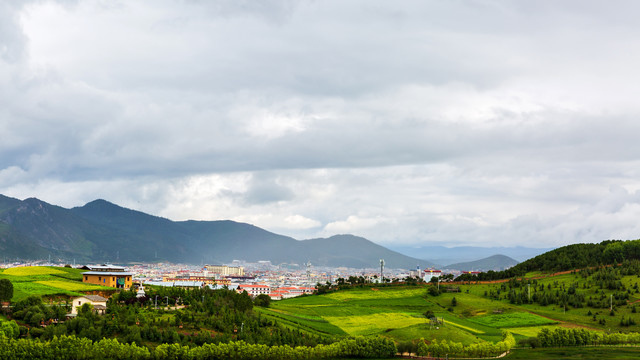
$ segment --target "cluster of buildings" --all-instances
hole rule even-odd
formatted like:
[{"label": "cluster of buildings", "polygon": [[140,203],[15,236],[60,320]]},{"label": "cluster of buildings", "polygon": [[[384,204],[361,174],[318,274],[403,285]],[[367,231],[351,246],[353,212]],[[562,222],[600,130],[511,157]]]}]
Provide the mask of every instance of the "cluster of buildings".
[{"label": "cluster of buildings", "polygon": [[96,266],[86,266],[82,268],[89,271],[82,273],[83,282],[121,289],[129,289],[135,284],[140,288],[146,285],[187,288],[208,287],[215,289],[226,288],[235,290],[241,293],[245,291],[253,297],[263,294],[268,295],[272,300],[277,300],[294,297],[304,294],[311,294],[316,290],[315,286],[309,286],[309,276],[305,278],[297,275],[288,277],[282,275],[274,280],[267,270],[256,271],[255,275],[246,275],[243,266],[207,265],[199,269],[186,269],[182,268],[162,274],[154,273],[152,277],[145,273],[127,272],[125,267],[105,264]]}]

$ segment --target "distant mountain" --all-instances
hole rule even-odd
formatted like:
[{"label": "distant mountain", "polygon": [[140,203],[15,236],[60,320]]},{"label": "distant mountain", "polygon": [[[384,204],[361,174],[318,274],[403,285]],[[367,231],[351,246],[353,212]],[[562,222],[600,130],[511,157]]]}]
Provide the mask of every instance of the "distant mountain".
[{"label": "distant mountain", "polygon": [[463,271],[485,271],[492,270],[497,271],[506,269],[516,265],[520,262],[507,256],[498,254],[482,259],[474,261],[451,264],[444,267],[446,269],[453,269]]},{"label": "distant mountain", "polygon": [[339,235],[326,239],[299,240],[269,232],[253,225],[231,221],[187,221],[177,222],[121,207],[104,200],[95,200],[81,207],[67,209],[32,198],[22,201],[0,195],[0,258],[44,259],[50,255],[54,258],[75,259],[79,262],[127,262],[138,261],[142,262],[163,261],[190,263],[228,263],[235,259],[250,261],[269,260],[274,264],[289,263],[302,264],[308,262],[318,266],[340,266],[360,268],[375,268],[379,266],[379,259],[384,258],[388,268],[412,268],[418,264],[423,267],[435,266],[432,262],[421,260],[392,251],[363,238],[350,235]]},{"label": "distant mountain", "polygon": [[497,254],[503,254],[519,261],[524,261],[554,249],[552,248],[530,248],[518,246],[514,247],[485,247],[463,246],[454,247],[436,246],[390,246],[390,249],[406,255],[422,259],[428,259],[431,261],[442,264],[447,264],[474,261]]}]

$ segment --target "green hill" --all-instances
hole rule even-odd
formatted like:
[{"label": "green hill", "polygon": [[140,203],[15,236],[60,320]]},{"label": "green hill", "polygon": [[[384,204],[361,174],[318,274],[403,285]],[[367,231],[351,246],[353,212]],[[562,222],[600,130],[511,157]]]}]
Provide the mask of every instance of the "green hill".
[{"label": "green hill", "polygon": [[519,276],[523,276],[527,273],[532,271],[551,272],[567,271],[606,265],[618,264],[628,260],[640,260],[640,240],[629,240],[625,241],[617,240],[609,240],[594,244],[589,243],[568,245],[552,250],[516,265],[504,271],[489,271],[475,275],[463,274],[457,279],[462,280],[487,280],[506,279]]}]

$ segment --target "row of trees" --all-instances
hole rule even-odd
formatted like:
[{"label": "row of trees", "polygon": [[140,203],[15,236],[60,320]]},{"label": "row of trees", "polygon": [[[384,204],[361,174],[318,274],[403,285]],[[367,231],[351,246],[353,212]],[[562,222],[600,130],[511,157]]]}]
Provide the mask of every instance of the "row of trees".
[{"label": "row of trees", "polygon": [[447,356],[452,357],[482,357],[497,356],[509,350],[515,346],[516,342],[512,334],[508,332],[503,332],[503,338],[500,342],[494,343],[485,342],[481,343],[476,343],[465,346],[461,343],[450,341],[444,339],[440,342],[434,341],[428,345],[422,338],[417,346],[416,351],[419,356],[443,357]]},{"label": "row of trees", "polygon": [[548,328],[543,328],[539,333],[537,337],[540,346],[547,347],[576,346],[595,345],[611,345],[634,344],[640,344],[640,333],[604,333],[582,329],[555,328],[553,331]]},{"label": "row of trees", "polygon": [[85,338],[80,338],[73,336],[57,336],[48,341],[42,341],[31,339],[23,339],[15,340],[0,334],[0,358],[6,360],[37,359],[65,360],[114,359],[137,359],[178,360],[184,359],[195,360],[205,359],[238,360],[256,360],[260,359],[273,360],[318,359],[341,358],[390,358],[396,355],[396,347],[394,342],[385,338],[365,338],[361,337],[342,340],[329,345],[319,345],[315,347],[292,347],[288,345],[270,346],[259,344],[251,344],[241,341],[224,344],[208,344],[198,347],[189,347],[178,344],[168,344],[160,345],[154,350],[132,344],[123,344],[114,339],[105,339],[95,342]]}]

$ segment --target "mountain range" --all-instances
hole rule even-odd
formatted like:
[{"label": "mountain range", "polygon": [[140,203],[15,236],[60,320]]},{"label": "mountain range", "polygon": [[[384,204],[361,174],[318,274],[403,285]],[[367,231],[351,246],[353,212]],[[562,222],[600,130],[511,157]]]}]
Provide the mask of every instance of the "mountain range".
[{"label": "mountain range", "polygon": [[423,268],[437,266],[432,262],[404,255],[381,246],[363,238],[351,235],[338,235],[327,238],[300,240],[266,231],[253,225],[231,221],[174,221],[121,207],[104,200],[95,200],[83,206],[69,209],[49,204],[36,198],[21,200],[0,195],[0,259],[45,259],[49,256],[56,259],[75,260],[79,262],[150,262],[163,261],[179,263],[228,263],[236,259],[253,262],[267,259],[274,264],[302,264],[309,262],[316,266],[375,268],[379,266],[379,259],[384,259],[388,268],[412,268],[418,264]]},{"label": "mountain range", "polygon": [[458,246],[450,247],[430,245],[428,246],[391,246],[390,249],[409,256],[424,259],[428,259],[433,262],[440,264],[449,264],[473,261],[499,254],[507,256],[521,262],[552,250],[554,248],[532,248],[519,246],[513,247],[488,247],[466,246]]},{"label": "mountain range", "polygon": [[443,268],[448,269],[453,269],[463,271],[485,271],[492,270],[497,271],[506,269],[516,265],[520,262],[507,256],[498,254],[499,255],[493,255],[489,257],[474,261],[457,263],[448,265]]}]

